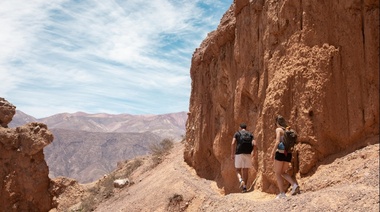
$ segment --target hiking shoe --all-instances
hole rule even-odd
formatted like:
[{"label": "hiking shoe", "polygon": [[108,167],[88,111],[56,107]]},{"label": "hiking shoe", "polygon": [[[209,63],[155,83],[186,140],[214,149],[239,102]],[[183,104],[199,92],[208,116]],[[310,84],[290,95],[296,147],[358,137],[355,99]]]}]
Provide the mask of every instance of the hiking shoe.
[{"label": "hiking shoe", "polygon": [[296,184],[295,183],[292,187],[291,195],[295,195],[299,193],[300,193],[299,186]]},{"label": "hiking shoe", "polygon": [[242,192],[242,193],[246,193],[247,192],[247,188],[245,187],[243,187]]},{"label": "hiking shoe", "polygon": [[281,193],[277,195],[275,199],[281,199],[286,198],[286,197],[285,193]]}]

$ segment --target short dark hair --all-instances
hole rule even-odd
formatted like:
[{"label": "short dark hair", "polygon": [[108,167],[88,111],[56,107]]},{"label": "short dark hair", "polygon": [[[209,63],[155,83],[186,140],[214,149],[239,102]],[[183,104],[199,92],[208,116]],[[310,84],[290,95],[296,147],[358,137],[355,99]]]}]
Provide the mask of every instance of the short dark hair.
[{"label": "short dark hair", "polygon": [[247,125],[245,123],[241,123],[240,126],[240,128],[245,129],[247,128]]}]

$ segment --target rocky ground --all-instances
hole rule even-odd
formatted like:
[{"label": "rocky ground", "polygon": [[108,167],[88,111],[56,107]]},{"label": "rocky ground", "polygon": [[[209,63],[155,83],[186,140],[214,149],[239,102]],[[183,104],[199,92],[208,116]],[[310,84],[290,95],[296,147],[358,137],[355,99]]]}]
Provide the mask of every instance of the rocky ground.
[{"label": "rocky ground", "polygon": [[[178,142],[161,163],[153,168],[151,158],[140,159],[142,165],[128,177],[133,182],[130,186],[119,189],[113,189],[111,194],[105,195],[92,203],[96,211],[217,211],[336,211],[379,211],[379,144],[371,145],[348,154],[335,155],[325,159],[318,167],[313,175],[306,177],[296,176],[301,188],[301,194],[294,196],[289,196],[285,199],[275,200],[275,194],[270,194],[254,190],[247,193],[236,193],[225,195],[215,182],[200,178],[196,175],[195,171],[183,161],[183,144]],[[83,185],[79,188],[75,185],[77,189],[69,189],[58,199],[60,206],[58,211],[79,210],[80,206],[79,199],[87,195],[90,190],[95,191],[94,187],[99,181],[91,184]],[[120,167],[119,171],[124,169]]]}]

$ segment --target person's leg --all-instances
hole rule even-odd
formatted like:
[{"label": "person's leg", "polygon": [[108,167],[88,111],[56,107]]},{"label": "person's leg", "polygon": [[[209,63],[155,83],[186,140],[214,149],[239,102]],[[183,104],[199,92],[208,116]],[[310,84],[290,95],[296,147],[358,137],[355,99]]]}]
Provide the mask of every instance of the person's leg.
[{"label": "person's leg", "polygon": [[289,167],[289,163],[287,162],[283,162],[282,167],[281,174],[282,172],[282,177],[286,180],[292,185],[296,184],[295,183],[295,182],[289,174],[287,174],[287,171]]},{"label": "person's leg", "polygon": [[236,168],[236,171],[239,182],[242,180],[242,173],[241,175],[242,169],[240,168]]},{"label": "person's leg", "polygon": [[252,166],[252,162],[251,155],[249,154],[245,154],[241,157],[243,157],[242,172],[242,176],[243,182],[244,182],[242,186],[243,188],[243,192],[247,191],[246,190],[246,185],[248,181],[248,174],[249,168],[253,167]]},{"label": "person's leg", "polygon": [[248,178],[248,168],[242,168],[242,181],[243,179],[242,185],[241,185],[243,189],[246,189],[246,185]]},{"label": "person's leg", "polygon": [[241,178],[241,160],[240,155],[235,155],[234,162],[236,172],[239,182]]},{"label": "person's leg", "polygon": [[236,168],[237,178],[238,176],[239,184],[242,180],[243,182],[242,172],[242,168]]},{"label": "person's leg", "polygon": [[245,182],[243,176],[243,168],[236,168],[236,171],[237,175],[240,185],[240,186],[238,187],[243,188],[244,185],[245,187]]},{"label": "person's leg", "polygon": [[282,170],[282,176],[289,182],[292,187],[291,195],[296,195],[294,194],[299,193],[299,187],[295,180],[288,174],[287,173],[287,169],[288,171],[289,164],[288,162],[284,162]]},{"label": "person's leg", "polygon": [[248,168],[243,168],[242,171],[242,178],[244,182],[247,182],[248,176]]},{"label": "person's leg", "polygon": [[284,162],[276,160],[274,162],[274,169],[277,182],[279,190],[280,190],[280,193],[285,193],[284,191],[283,180],[282,176],[283,164]]},{"label": "person's leg", "polygon": [[241,188],[243,185],[244,184],[243,179],[242,171],[243,163],[242,155],[238,154],[240,155],[235,155],[235,165],[237,177],[239,181],[239,187]]}]

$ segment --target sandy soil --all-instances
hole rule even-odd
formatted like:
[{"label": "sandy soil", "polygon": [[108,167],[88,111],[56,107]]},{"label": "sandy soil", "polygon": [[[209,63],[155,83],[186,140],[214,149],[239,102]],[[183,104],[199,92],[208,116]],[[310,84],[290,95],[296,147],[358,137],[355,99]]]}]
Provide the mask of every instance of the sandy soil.
[{"label": "sandy soil", "polygon": [[199,178],[193,169],[186,164],[183,159],[183,145],[179,143],[173,149],[163,162],[153,169],[149,170],[147,164],[140,167],[130,178],[135,183],[127,187],[114,190],[114,195],[106,199],[98,205],[95,211],[185,211],[278,211],[282,210],[293,211],[379,211],[379,144],[368,146],[349,154],[332,156],[322,163],[311,177],[297,179],[301,187],[301,194],[294,196],[289,196],[285,199],[275,199],[275,195],[254,190],[247,193],[235,193],[226,195],[216,186],[215,182]]}]

